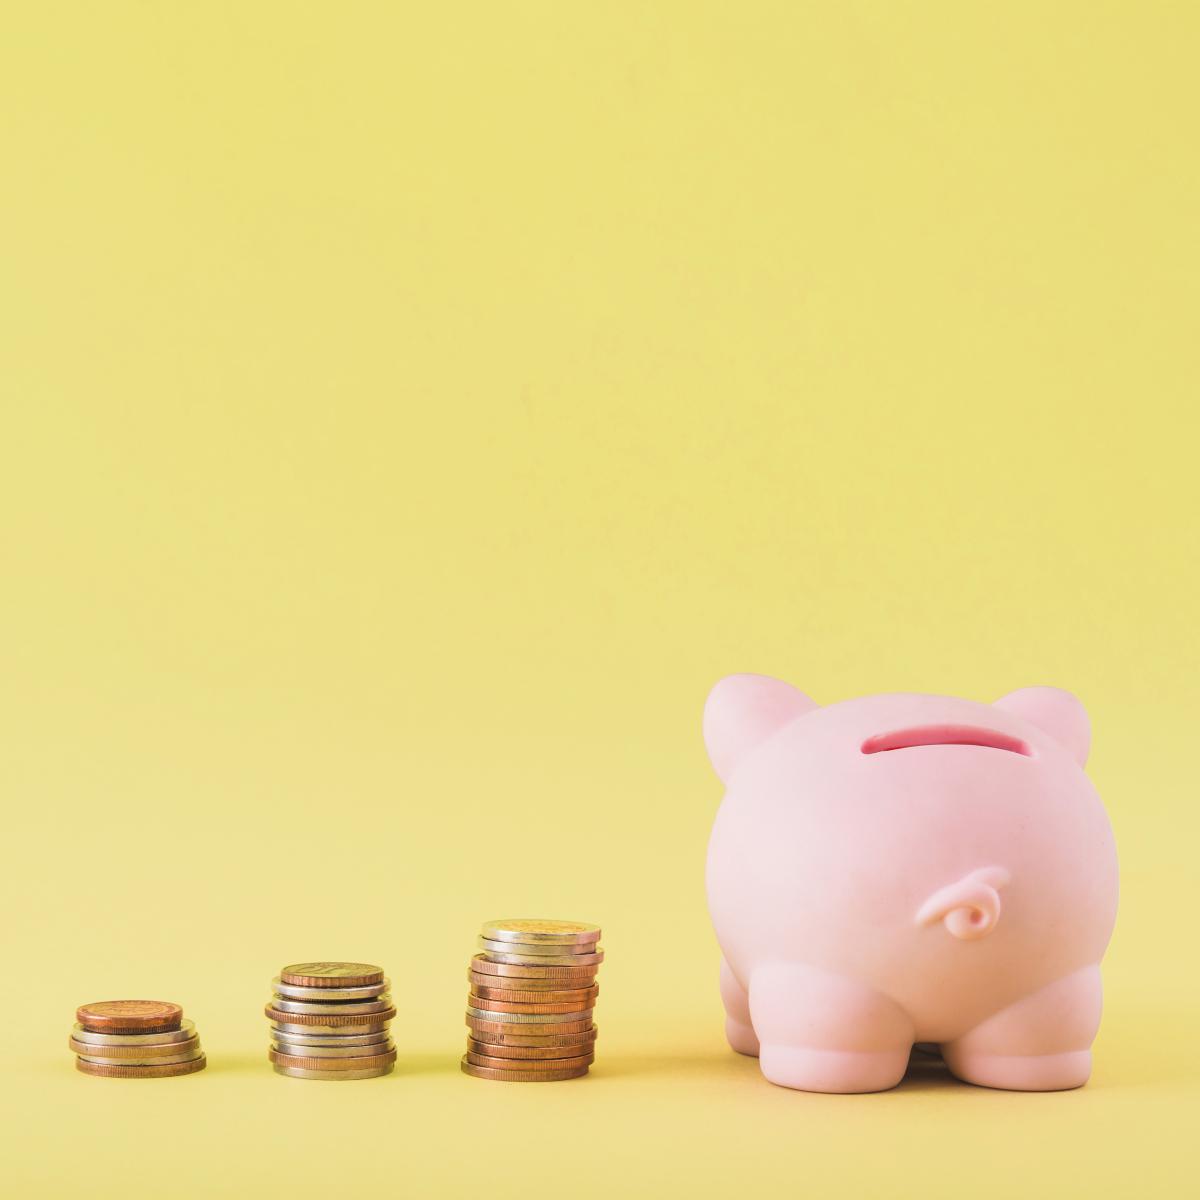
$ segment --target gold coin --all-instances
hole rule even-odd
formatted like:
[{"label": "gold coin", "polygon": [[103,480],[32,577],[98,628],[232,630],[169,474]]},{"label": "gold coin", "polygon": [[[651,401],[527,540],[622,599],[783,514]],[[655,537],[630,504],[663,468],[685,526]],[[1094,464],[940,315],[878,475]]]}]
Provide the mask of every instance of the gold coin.
[{"label": "gold coin", "polygon": [[536,966],[554,965],[563,966],[580,966],[597,965],[605,960],[603,950],[599,948],[589,948],[588,952],[563,953],[564,947],[526,945],[517,943],[493,942],[480,936],[476,943],[490,961],[495,962]]},{"label": "gold coin", "polygon": [[285,984],[304,987],[360,987],[382,982],[384,978],[383,968],[371,964],[347,962],[310,962],[288,965],[280,971],[280,979]]},{"label": "gold coin", "polygon": [[360,1070],[368,1070],[395,1063],[397,1055],[395,1048],[383,1053],[353,1057],[327,1058],[287,1054],[272,1050],[268,1051],[269,1060],[276,1065],[298,1069],[325,1071]]},{"label": "gold coin", "polygon": [[591,1020],[579,1022],[547,1024],[514,1024],[490,1021],[484,1021],[468,1016],[465,1022],[469,1028],[479,1033],[508,1033],[514,1031],[523,1036],[550,1035],[585,1032],[591,1028]]},{"label": "gold coin", "polygon": [[483,1021],[505,1024],[522,1024],[553,1025],[557,1023],[574,1023],[583,1022],[590,1023],[593,1015],[593,1009],[573,1010],[563,1013],[526,1013],[503,1010],[497,1011],[482,1009],[468,1006],[466,1012],[468,1017]]},{"label": "gold coin", "polygon": [[534,919],[505,919],[485,922],[481,929],[481,935],[489,940],[529,943],[541,942],[565,945],[597,943],[601,932],[598,926],[580,922]]},{"label": "gold coin", "polygon": [[502,1043],[493,1043],[481,1041],[470,1036],[467,1043],[468,1055],[472,1055],[521,1060],[556,1059],[579,1056],[592,1053],[594,1049],[594,1039],[570,1045],[552,1045],[514,1046]]},{"label": "gold coin", "polygon": [[526,1070],[533,1071],[560,1070],[590,1066],[594,1061],[594,1053],[567,1058],[526,1060],[514,1058],[496,1057],[481,1054],[468,1050],[466,1057],[468,1062],[474,1065],[501,1070]]},{"label": "gold coin", "polygon": [[78,1042],[92,1046],[102,1046],[139,1047],[178,1044],[195,1038],[195,1023],[188,1018],[181,1022],[179,1029],[146,1034],[124,1033],[103,1034],[87,1031],[78,1023],[74,1025],[71,1036]]},{"label": "gold coin", "polygon": [[390,1074],[394,1068],[394,1062],[376,1068],[356,1070],[328,1071],[288,1067],[275,1063],[273,1069],[278,1074],[298,1078],[343,1081],[347,1080],[380,1077]]},{"label": "gold coin", "polygon": [[561,1070],[532,1071],[524,1070],[504,1070],[474,1065],[465,1054],[461,1061],[461,1070],[466,1074],[474,1077],[501,1081],[518,1082],[549,1082],[577,1078],[587,1074],[590,1067],[584,1066]]},{"label": "gold coin", "polygon": [[274,1008],[291,1016],[301,1014],[325,1016],[336,1015],[373,1015],[383,1012],[392,1007],[391,995],[384,994],[377,999],[338,1003],[322,1003],[275,998],[270,1002]]},{"label": "gold coin", "polygon": [[199,1039],[194,1034],[189,1039],[161,1045],[142,1045],[138,1046],[104,1045],[80,1041],[73,1036],[69,1038],[69,1048],[78,1055],[99,1060],[152,1060],[156,1059],[169,1060],[174,1056],[183,1055],[196,1051],[199,1047]]},{"label": "gold coin", "polygon": [[555,981],[566,987],[587,985],[593,981],[598,971],[598,965],[582,966],[565,966],[541,963],[531,965],[500,962],[476,953],[471,960],[471,969],[476,973],[514,979],[538,979]]},{"label": "gold coin", "polygon": [[333,1030],[367,1025],[376,1026],[386,1023],[396,1016],[396,1010],[393,1006],[380,1011],[361,1015],[353,1014],[318,1014],[296,1013],[278,1010],[269,1002],[264,1010],[266,1016],[272,1021],[283,1025],[320,1027]]},{"label": "gold coin", "polygon": [[117,1078],[156,1078],[171,1077],[190,1074],[203,1070],[206,1065],[206,1056],[202,1053],[190,1061],[170,1064],[125,1066],[96,1064],[88,1062],[85,1058],[76,1058],[76,1068],[82,1073],[95,1076]]},{"label": "gold coin", "polygon": [[170,1056],[131,1058],[115,1057],[107,1054],[101,1055],[94,1053],[83,1054],[79,1056],[90,1064],[114,1066],[155,1066],[189,1062],[201,1056],[203,1052],[197,1044],[186,1050]]},{"label": "gold coin", "polygon": [[492,998],[501,998],[522,996],[529,997],[528,1002],[538,1002],[560,998],[573,999],[578,996],[599,994],[599,984],[595,981],[558,982],[554,980],[534,979],[521,979],[483,974],[468,970],[467,978],[473,992]]},{"label": "gold coin", "polygon": [[592,997],[579,1001],[536,1003],[496,1000],[477,996],[472,993],[468,995],[467,1002],[473,1011],[481,1011],[538,1014],[547,1014],[591,1012],[593,1005]]},{"label": "gold coin", "polygon": [[[579,1031],[568,1034],[542,1034],[510,1033],[506,1030],[489,1030],[471,1026],[468,1039],[493,1045],[517,1048],[554,1047],[580,1047],[594,1044],[598,1035],[598,1027],[594,1026],[589,1030]],[[582,1052],[577,1050],[568,1049],[565,1053],[570,1054]]]}]

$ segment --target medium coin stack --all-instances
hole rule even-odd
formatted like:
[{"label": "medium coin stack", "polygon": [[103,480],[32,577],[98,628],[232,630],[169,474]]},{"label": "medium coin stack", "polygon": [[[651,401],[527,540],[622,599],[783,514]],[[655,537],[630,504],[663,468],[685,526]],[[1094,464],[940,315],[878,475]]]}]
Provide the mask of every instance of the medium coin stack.
[{"label": "medium coin stack", "polygon": [[69,1047],[77,1055],[76,1066],[80,1072],[93,1076],[127,1078],[160,1078],[190,1074],[205,1069],[206,1060],[192,1021],[183,1019],[182,1007],[169,1002],[138,1000],[122,1000],[85,1004],[76,1010],[77,1021],[69,1037]]},{"label": "medium coin stack", "polygon": [[370,964],[343,962],[310,962],[285,966],[273,983],[275,995],[264,1010],[271,1023],[272,1044],[268,1056],[278,1074],[300,1078],[334,1080],[370,1078],[391,1073],[397,1054],[387,1028],[395,1014],[383,969]]},{"label": "medium coin stack", "polygon": [[586,1075],[593,1060],[597,1031],[592,1019],[598,988],[596,974],[604,955],[599,946],[600,928],[585,923],[532,919],[490,921],[483,926],[478,942],[481,952],[473,957],[467,977],[470,985],[466,1022],[469,1029],[468,1047],[460,1065],[464,1073],[475,1077],[516,1082],[540,1082],[570,1079]]}]

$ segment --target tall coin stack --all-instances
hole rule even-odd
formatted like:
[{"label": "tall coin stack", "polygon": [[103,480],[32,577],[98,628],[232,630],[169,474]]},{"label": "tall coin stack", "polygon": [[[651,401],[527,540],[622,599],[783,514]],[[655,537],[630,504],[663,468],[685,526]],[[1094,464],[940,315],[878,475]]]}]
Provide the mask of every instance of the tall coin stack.
[{"label": "tall coin stack", "polygon": [[69,1038],[69,1047],[77,1056],[76,1067],[81,1072],[92,1076],[129,1078],[160,1078],[190,1074],[205,1069],[206,1060],[192,1021],[183,1019],[182,1008],[168,1001],[122,1000],[85,1004],[76,1010],[77,1021]]},{"label": "tall coin stack", "polygon": [[390,985],[381,968],[370,964],[341,962],[311,962],[285,966],[273,983],[275,997],[264,1010],[271,1023],[272,1044],[268,1056],[278,1074],[300,1078],[338,1080],[369,1078],[391,1073],[397,1054],[388,1032],[389,1021],[397,1014],[387,990]]},{"label": "tall coin stack", "polygon": [[604,957],[599,945],[600,927],[576,922],[529,919],[490,921],[483,926],[478,942],[481,952],[473,957],[468,975],[470,987],[466,1020],[469,1031],[468,1046],[460,1067],[469,1076],[515,1082],[542,1082],[576,1078],[586,1074],[593,1060],[597,1031],[592,1019],[598,988],[595,976]]}]

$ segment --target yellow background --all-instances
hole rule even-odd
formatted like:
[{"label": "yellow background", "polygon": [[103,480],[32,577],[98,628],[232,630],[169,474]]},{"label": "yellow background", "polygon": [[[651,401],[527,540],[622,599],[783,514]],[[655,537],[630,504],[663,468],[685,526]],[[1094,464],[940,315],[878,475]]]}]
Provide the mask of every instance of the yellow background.
[{"label": "yellow background", "polygon": [[[0,458],[4,973],[0,988],[0,1183],[15,1196],[322,1195],[349,1180],[357,1195],[914,1195],[1181,1194],[1193,1186],[1197,1100],[1197,552],[1198,8],[1179,4],[45,3],[6,5],[0,52]],[[824,702],[891,688],[989,697],[1048,682],[1076,690],[1094,719],[1092,774],[1110,809],[1122,858],[1123,896],[1092,1083],[1080,1093],[1031,1097],[969,1088],[920,1072],[890,1095],[838,1099],[776,1090],[725,1049],[702,881],[705,840],[721,792],[700,743],[699,714],[710,683],[735,669],[781,674]],[[522,913],[583,918],[605,926],[598,1065],[589,1080],[553,1088],[490,1085],[459,1076],[466,963],[481,919]],[[267,983],[283,962],[324,956],[383,962],[395,983],[400,1064],[393,1077],[341,1088],[274,1077],[265,1060]],[[77,1077],[64,1041],[79,1002],[126,995],[178,999],[197,1022],[211,1065],[202,1076],[147,1085]]]}]

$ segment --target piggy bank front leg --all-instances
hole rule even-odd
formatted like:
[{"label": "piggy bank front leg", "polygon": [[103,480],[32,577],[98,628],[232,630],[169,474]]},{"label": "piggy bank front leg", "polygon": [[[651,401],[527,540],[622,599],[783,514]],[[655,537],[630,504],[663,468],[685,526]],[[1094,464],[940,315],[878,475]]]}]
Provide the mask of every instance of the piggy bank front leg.
[{"label": "piggy bank front leg", "polygon": [[1102,993],[1099,968],[1093,965],[1057,981],[997,1013],[960,1038],[941,1047],[948,1068],[963,1081],[1000,1089],[1034,1091],[1064,1090],[1079,1087],[1087,1081],[1091,1068],[1090,1048],[1100,1022]]},{"label": "piggy bank front leg", "polygon": [[720,971],[720,992],[726,1012],[725,1028],[727,1039],[732,1049],[741,1054],[756,1057],[759,1053],[759,1041],[752,1025],[748,992],[737,979],[727,962],[722,960]]},{"label": "piggy bank front leg", "polygon": [[802,1090],[833,1093],[875,1092],[896,1086],[904,1077],[914,1036],[912,1021],[890,998],[857,981],[810,967],[779,963],[760,966],[752,974],[749,992],[751,1020],[760,1043],[760,1066],[765,1078],[776,1084]]}]

